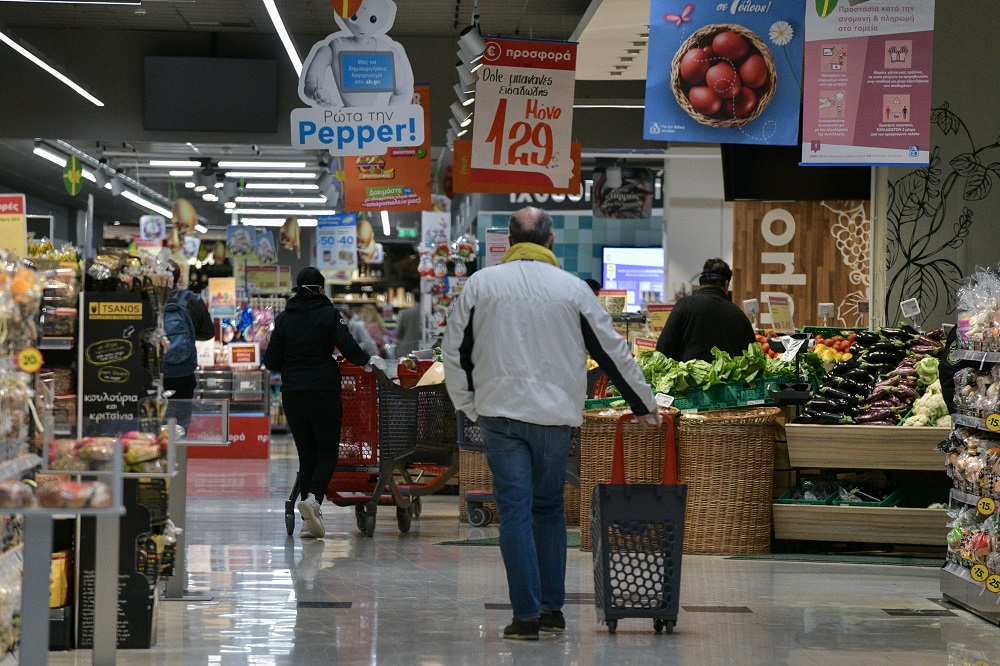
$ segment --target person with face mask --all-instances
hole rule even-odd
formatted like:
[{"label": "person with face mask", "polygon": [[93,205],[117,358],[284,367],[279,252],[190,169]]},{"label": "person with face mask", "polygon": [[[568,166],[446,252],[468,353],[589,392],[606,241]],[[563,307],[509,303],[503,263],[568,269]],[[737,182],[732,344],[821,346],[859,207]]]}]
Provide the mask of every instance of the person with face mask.
[{"label": "person with face mask", "polygon": [[315,267],[301,269],[296,278],[296,295],[289,300],[285,310],[276,317],[264,363],[269,370],[282,373],[282,403],[298,454],[300,497],[297,507],[303,521],[300,537],[322,538],[325,532],[320,508],[338,459],[342,415],[340,370],[333,354],[336,348],[349,361],[359,366],[374,366],[386,371],[385,361],[362,350],[352,336],[344,320],[325,293],[323,276]]}]

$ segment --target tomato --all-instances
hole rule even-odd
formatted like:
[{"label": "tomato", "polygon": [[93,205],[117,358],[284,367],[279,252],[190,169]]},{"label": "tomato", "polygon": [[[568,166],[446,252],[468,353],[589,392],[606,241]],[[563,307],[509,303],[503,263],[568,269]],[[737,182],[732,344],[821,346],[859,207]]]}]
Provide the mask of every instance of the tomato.
[{"label": "tomato", "polygon": [[769,344],[765,343],[763,344],[762,345],[762,350],[766,353],[770,354],[771,350]]},{"label": "tomato", "polygon": [[855,332],[851,332],[848,337],[848,341],[852,344],[855,342],[856,338],[856,334]]},{"label": "tomato", "polygon": [[766,329],[764,335],[768,338],[775,334],[775,330],[772,328],[768,328],[770,329]]}]

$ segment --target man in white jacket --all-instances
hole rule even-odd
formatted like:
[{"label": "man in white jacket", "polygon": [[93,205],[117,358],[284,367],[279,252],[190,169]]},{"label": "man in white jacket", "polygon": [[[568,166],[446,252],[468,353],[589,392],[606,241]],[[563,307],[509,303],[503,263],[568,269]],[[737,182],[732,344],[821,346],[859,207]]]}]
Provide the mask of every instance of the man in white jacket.
[{"label": "man in white jacket", "polygon": [[481,427],[493,480],[493,490],[500,515],[500,543],[514,616],[503,637],[536,641],[540,632],[562,632],[565,628],[563,613],[566,559],[566,531],[563,497],[571,429],[581,425],[586,389],[586,353],[599,363],[637,416],[651,423],[660,423],[652,392],[623,340],[614,330],[611,319],[585,282],[561,269],[551,249],[554,243],[551,217],[542,209],[527,207],[512,216],[509,223],[510,248],[500,265],[480,270],[470,277],[451,311],[442,346],[448,391],[455,406]]}]

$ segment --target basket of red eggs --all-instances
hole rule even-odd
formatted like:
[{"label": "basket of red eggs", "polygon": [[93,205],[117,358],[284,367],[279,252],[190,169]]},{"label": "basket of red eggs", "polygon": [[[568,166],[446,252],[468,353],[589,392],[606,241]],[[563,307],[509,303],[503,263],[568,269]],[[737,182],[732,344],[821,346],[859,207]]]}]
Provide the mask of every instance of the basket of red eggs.
[{"label": "basket of red eggs", "polygon": [[726,128],[740,127],[758,117],[767,106],[775,93],[777,78],[775,63],[769,49],[756,34],[742,26],[729,24],[717,24],[704,27],[694,32],[681,46],[674,57],[671,68],[672,89],[680,106],[699,123],[713,127]]}]

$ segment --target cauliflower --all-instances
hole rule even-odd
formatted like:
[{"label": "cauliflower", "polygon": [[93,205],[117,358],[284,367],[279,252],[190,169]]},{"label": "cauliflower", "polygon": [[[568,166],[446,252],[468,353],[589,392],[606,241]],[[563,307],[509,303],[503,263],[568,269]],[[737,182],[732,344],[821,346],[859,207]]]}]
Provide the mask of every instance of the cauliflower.
[{"label": "cauliflower", "polygon": [[902,424],[903,426],[912,427],[922,427],[928,425],[928,419],[926,415],[913,413],[915,414],[907,418]]},{"label": "cauliflower", "polygon": [[941,417],[947,415],[947,408],[941,393],[934,393],[929,390],[914,402],[911,416],[904,421],[903,425],[908,426],[931,426]]},{"label": "cauliflower", "polygon": [[940,427],[946,427],[951,428],[953,424],[952,423],[951,415],[949,414],[940,418],[936,421],[935,426]]},{"label": "cauliflower", "polygon": [[940,379],[936,380],[926,388],[926,393],[941,394],[942,390]]}]

